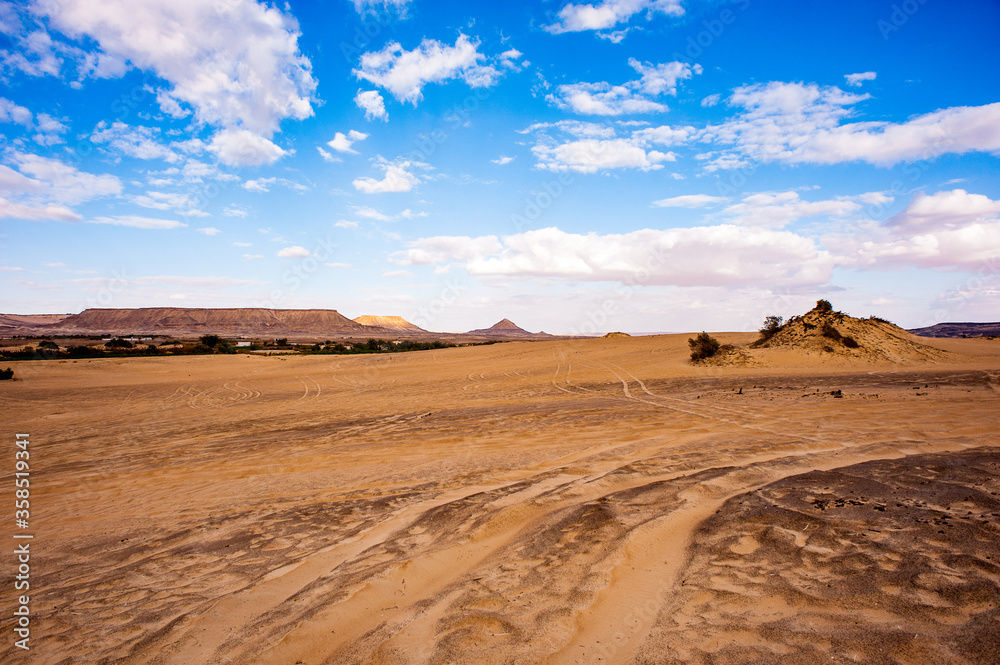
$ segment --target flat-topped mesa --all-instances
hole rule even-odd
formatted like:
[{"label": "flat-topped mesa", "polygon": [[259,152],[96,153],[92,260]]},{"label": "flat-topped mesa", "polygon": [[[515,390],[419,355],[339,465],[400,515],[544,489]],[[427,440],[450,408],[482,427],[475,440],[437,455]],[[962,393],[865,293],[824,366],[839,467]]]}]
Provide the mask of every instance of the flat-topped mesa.
[{"label": "flat-topped mesa", "polygon": [[156,308],[114,309],[91,308],[67,318],[50,327],[53,332],[66,331],[87,331],[107,333],[147,333],[160,334],[174,332],[198,333],[203,332],[257,335],[261,334],[364,332],[369,328],[347,318],[335,310],[323,309],[212,308]]},{"label": "flat-topped mesa", "polygon": [[521,328],[507,318],[506,317],[489,328],[472,330],[467,334],[490,335],[530,335],[534,334]]},{"label": "flat-topped mesa", "polygon": [[399,316],[364,315],[355,318],[354,322],[367,326],[377,327],[393,331],[408,332],[428,332],[412,323]]}]

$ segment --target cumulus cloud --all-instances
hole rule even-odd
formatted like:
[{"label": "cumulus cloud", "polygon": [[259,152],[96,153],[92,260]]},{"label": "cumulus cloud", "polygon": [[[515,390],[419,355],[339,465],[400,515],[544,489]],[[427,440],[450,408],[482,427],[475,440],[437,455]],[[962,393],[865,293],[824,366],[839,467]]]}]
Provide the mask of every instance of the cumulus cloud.
[{"label": "cumulus cloud", "polygon": [[387,44],[381,51],[364,53],[361,57],[360,68],[353,70],[355,76],[387,90],[400,101],[409,102],[415,106],[423,97],[422,88],[429,83],[438,83],[458,78],[471,87],[490,87],[499,77],[501,73],[491,64],[484,64],[486,57],[478,51],[479,43],[461,33],[452,47],[433,39],[424,39],[417,48],[407,52],[397,41]]},{"label": "cumulus cloud", "polygon": [[[665,152],[652,148],[678,144],[688,140],[694,131],[693,127],[672,127],[668,126],[650,127],[632,131],[628,137],[616,137],[613,128],[582,123],[571,125],[556,123],[555,127],[574,136],[584,136],[588,137],[567,141],[555,139],[544,131],[554,125],[536,125],[530,128],[540,132],[539,142],[532,148],[538,168],[553,171],[572,171],[584,173],[594,173],[610,169],[638,169],[646,171],[663,169],[663,163],[675,161],[677,156],[672,152]],[[588,138],[595,135],[602,138]]]},{"label": "cumulus cloud", "polygon": [[863,82],[868,81],[875,80],[877,76],[877,72],[869,71],[870,72],[857,73],[845,75],[845,79],[849,85],[857,87],[862,85]]},{"label": "cumulus cloud", "polygon": [[666,230],[645,229],[623,234],[575,234],[552,228],[539,229],[498,239],[494,237],[435,237],[412,242],[409,249],[394,255],[393,260],[403,265],[461,263],[473,275],[541,277],[585,281],[633,282],[640,278],[644,284],[683,286],[784,285],[823,284],[829,280],[834,263],[830,255],[811,240],[786,231],[720,225]]},{"label": "cumulus cloud", "polygon": [[245,129],[227,129],[216,133],[208,147],[222,162],[230,166],[259,166],[273,163],[288,153],[265,137]]},{"label": "cumulus cloud", "polygon": [[693,74],[701,74],[701,66],[678,62],[658,64],[643,63],[631,57],[628,64],[640,74],[641,78],[617,86],[606,82],[565,84],[558,86],[555,93],[546,96],[546,100],[558,107],[583,114],[615,116],[625,114],[665,112],[669,107],[650,98],[665,94],[676,95],[677,81],[691,78]]},{"label": "cumulus cloud", "polygon": [[312,256],[311,252],[305,248],[300,246],[291,246],[282,249],[277,252],[277,256],[283,258],[307,258]]},{"label": "cumulus cloud", "polygon": [[496,236],[471,237],[465,236],[440,236],[416,240],[408,244],[409,248],[392,256],[390,260],[401,265],[430,265],[477,260],[501,251],[504,247]]},{"label": "cumulus cloud", "polygon": [[773,82],[737,88],[728,103],[744,110],[728,122],[707,127],[698,134],[701,140],[731,147],[716,153],[706,153],[707,170],[741,167],[756,161],[769,162],[828,164],[861,161],[886,167],[905,161],[928,159],[949,153],[960,154],[976,151],[994,153],[1000,152],[1000,103],[974,107],[954,107],[925,114],[900,123],[882,121],[844,122],[853,112],[852,106],[870,97],[845,92],[835,87],[823,87],[813,84]]},{"label": "cumulus cloud", "polygon": [[729,199],[725,197],[714,196],[702,194],[696,194],[692,195],[684,195],[662,199],[652,202],[655,207],[671,207],[698,208],[725,202]]},{"label": "cumulus cloud", "polygon": [[491,160],[491,164],[492,163],[500,165],[505,165],[510,163],[516,159],[516,157],[512,157],[501,155],[499,158]]},{"label": "cumulus cloud", "polygon": [[404,160],[397,160],[393,162],[389,162],[380,157],[376,160],[376,167],[383,171],[383,178],[379,180],[369,177],[356,178],[352,183],[356,190],[368,194],[394,192],[409,192],[420,182],[420,178],[411,171],[416,168],[427,168],[426,164]]},{"label": "cumulus cloud", "polygon": [[32,205],[23,203],[16,203],[0,197],[0,218],[9,218],[34,221],[43,220],[50,220],[71,222],[80,221],[83,217],[67,207],[53,204]]},{"label": "cumulus cloud", "polygon": [[685,13],[681,0],[605,0],[598,4],[568,4],[561,9],[556,22],[545,28],[554,34],[592,30],[605,30],[627,21],[637,13],[647,12],[649,16],[658,13],[679,17]]},{"label": "cumulus cloud", "polygon": [[850,235],[833,233],[823,238],[824,244],[837,254],[839,264],[849,267],[873,269],[926,268],[974,271],[996,265],[1000,258],[1000,203],[982,195],[969,193],[964,190],[951,190],[928,195],[922,192],[915,194],[905,209],[881,224]]},{"label": "cumulus cloud", "polygon": [[26,127],[30,127],[32,123],[32,114],[30,110],[15,103],[5,98],[0,98],[0,122],[5,123],[14,123],[23,125]]},{"label": "cumulus cloud", "polygon": [[197,231],[207,236],[216,236],[220,234],[221,230],[217,228],[213,227],[204,227],[202,228],[198,228]]},{"label": "cumulus cloud", "polygon": [[37,10],[48,17],[51,24],[73,39],[93,38],[105,57],[155,73],[169,86],[156,91],[164,111],[174,116],[184,115],[184,106],[190,107],[199,123],[223,128],[212,144],[220,159],[231,165],[255,165],[272,162],[285,153],[268,140],[278,130],[280,122],[287,118],[302,120],[312,115],[311,97],[316,86],[308,59],[299,52],[297,23],[292,16],[273,6],[251,0],[232,0],[222,3],[207,3],[194,0],[149,0],[139,4],[125,0],[36,0]]},{"label": "cumulus cloud", "polygon": [[665,153],[654,150],[648,150],[626,139],[584,139],[554,146],[538,145],[532,148],[540,168],[552,171],[574,171],[584,173],[595,173],[605,169],[633,168],[645,171],[663,169],[662,162],[675,160],[673,153]]},{"label": "cumulus cloud", "polygon": [[377,91],[363,91],[359,89],[354,99],[356,106],[365,111],[365,117],[367,120],[380,119],[384,121],[388,121],[388,115],[386,111],[382,95]]},{"label": "cumulus cloud", "polygon": [[346,135],[341,132],[336,132],[334,138],[326,144],[338,152],[345,153],[358,154],[356,150],[352,149],[353,143],[365,140],[369,135],[355,130],[350,130]]},{"label": "cumulus cloud", "polygon": [[997,218],[1000,213],[1000,201],[995,201],[984,195],[968,193],[960,188],[928,195],[922,192],[916,194],[904,210],[888,220],[887,224],[899,232],[915,233],[954,228],[968,224]]}]

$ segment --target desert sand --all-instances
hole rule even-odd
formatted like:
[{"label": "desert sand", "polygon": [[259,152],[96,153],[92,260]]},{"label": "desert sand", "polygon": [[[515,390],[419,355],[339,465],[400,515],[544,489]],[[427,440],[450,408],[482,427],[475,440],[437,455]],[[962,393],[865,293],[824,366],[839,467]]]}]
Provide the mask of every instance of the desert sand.
[{"label": "desert sand", "polygon": [[[228,356],[16,362],[16,381],[0,383],[5,449],[12,460],[13,432],[29,432],[32,440],[32,649],[27,659],[7,639],[0,646],[2,662],[170,664],[531,663],[1000,663],[1000,341],[922,339],[941,353],[906,362],[759,349],[750,365],[694,365],[688,361],[687,335],[524,342],[375,356]],[[3,594],[0,615],[11,617],[14,594]],[[756,335],[728,334],[719,341],[746,344]],[[6,463],[0,484],[13,487]]]}]

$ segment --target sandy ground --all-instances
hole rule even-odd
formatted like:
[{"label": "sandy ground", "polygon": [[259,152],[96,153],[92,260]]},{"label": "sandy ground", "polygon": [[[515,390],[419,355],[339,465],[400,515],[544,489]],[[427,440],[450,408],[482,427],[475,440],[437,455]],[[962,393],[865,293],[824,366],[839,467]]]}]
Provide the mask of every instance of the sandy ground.
[{"label": "sandy ground", "polygon": [[[687,335],[522,343],[365,357],[194,357],[16,363],[17,381],[0,383],[3,439],[0,485],[11,493],[15,432],[30,432],[32,473],[32,650],[15,650],[9,626],[15,599],[9,586],[0,597],[0,662],[169,664],[532,663],[1000,663],[1000,341],[930,340],[950,353],[933,363],[901,365],[836,362],[774,351],[757,367],[696,367],[687,362]],[[15,564],[9,553],[1,561],[8,580]],[[747,342],[753,335],[721,335],[722,341]]]}]

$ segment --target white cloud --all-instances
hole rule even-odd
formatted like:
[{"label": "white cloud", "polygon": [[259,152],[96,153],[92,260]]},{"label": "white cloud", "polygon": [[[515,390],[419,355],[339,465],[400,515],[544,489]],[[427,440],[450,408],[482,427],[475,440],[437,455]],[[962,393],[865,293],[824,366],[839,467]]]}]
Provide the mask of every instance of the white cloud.
[{"label": "white cloud", "polygon": [[352,181],[353,186],[359,191],[367,194],[393,192],[407,192],[412,190],[420,181],[419,177],[413,174],[409,169],[416,168],[427,168],[426,164],[404,160],[397,160],[393,162],[389,162],[379,157],[376,161],[376,166],[384,171],[383,179],[379,180],[369,177],[361,177]]},{"label": "white cloud", "polygon": [[378,91],[363,91],[359,89],[354,99],[356,106],[365,111],[365,118],[368,120],[377,119],[388,120],[388,115],[386,111],[383,98]]},{"label": "white cloud", "polygon": [[369,219],[372,219],[380,221],[389,221],[393,218],[373,208],[362,206],[354,206],[354,212],[357,216]]},{"label": "white cloud", "polygon": [[862,206],[857,202],[846,198],[818,201],[803,201],[797,192],[793,191],[756,193],[745,196],[740,202],[729,206],[721,212],[731,218],[733,222],[742,225],[778,228],[788,225],[800,219],[819,216],[843,217],[859,211]]},{"label": "white cloud", "polygon": [[691,79],[693,74],[702,74],[702,68],[699,64],[692,65],[677,61],[659,64],[643,63],[634,58],[629,58],[629,65],[641,75],[641,79],[637,83],[638,88],[643,92],[649,95],[654,96],[665,94],[676,96],[678,80]]},{"label": "white cloud", "polygon": [[160,159],[173,163],[181,161],[182,157],[168,147],[158,142],[157,138],[160,130],[156,128],[139,126],[131,127],[120,121],[115,121],[110,127],[105,121],[101,121],[96,127],[90,138],[95,143],[106,144],[117,153],[145,160]]},{"label": "white cloud", "polygon": [[24,268],[20,267],[10,266],[0,266],[0,272],[23,272]]},{"label": "white cloud", "polygon": [[613,128],[591,123],[574,123],[563,122],[548,124],[540,123],[529,127],[527,131],[537,131],[541,134],[539,142],[531,148],[537,160],[537,167],[547,170],[592,173],[608,169],[625,168],[635,168],[643,170],[658,170],[663,168],[662,162],[676,161],[674,153],[649,149],[656,145],[672,145],[685,142],[691,138],[695,131],[693,127],[672,127],[668,126],[650,127],[634,130],[628,138],[584,138],[560,143],[549,136],[545,130],[554,127],[576,136],[614,137],[616,132]]},{"label": "white cloud", "polygon": [[270,177],[244,181],[242,185],[245,190],[257,193],[264,193],[269,192],[272,185],[278,184],[290,189],[302,192],[310,189],[306,186],[284,178]]},{"label": "white cloud", "polygon": [[259,166],[273,163],[288,153],[265,137],[245,129],[226,129],[216,133],[208,147],[222,162],[230,166]]},{"label": "white cloud", "polygon": [[495,235],[475,238],[459,236],[441,236],[422,239],[409,243],[409,249],[394,254],[389,259],[400,265],[430,265],[446,263],[456,261],[472,261],[501,251],[503,246]]},{"label": "white cloud", "polygon": [[7,123],[14,123],[23,125],[30,128],[32,121],[32,114],[27,108],[20,106],[5,98],[0,98],[0,122]]},{"label": "white cloud", "polygon": [[237,241],[232,243],[233,246],[238,247],[244,248],[248,248],[252,246],[252,243],[246,242],[241,242]]},{"label": "white cloud", "polygon": [[811,240],[786,231],[722,225],[664,230],[645,229],[623,234],[573,234],[554,228],[540,229],[498,239],[492,236],[478,238],[458,237],[426,238],[410,243],[410,248],[390,258],[403,265],[460,262],[470,274],[486,276],[518,276],[552,278],[580,281],[617,281],[632,283],[639,279],[650,285],[698,286],[765,285],[769,287],[825,284],[830,278],[834,263],[831,257]]},{"label": "white cloud", "polygon": [[349,269],[352,265],[347,263],[329,262],[323,263],[328,267],[339,269]]},{"label": "white cloud", "polygon": [[845,234],[831,234],[823,239],[825,245],[838,255],[838,264],[848,267],[875,269],[917,268],[980,271],[1000,260],[1000,202],[978,194],[971,194],[963,190],[953,190],[927,195],[921,192],[914,195],[906,209],[879,225],[863,227],[863,233]]},{"label": "white cloud", "polygon": [[415,275],[409,271],[401,270],[396,270],[392,271],[388,271],[380,275],[384,278],[411,278]]},{"label": "white cloud", "polygon": [[408,5],[412,0],[353,0],[354,7],[359,14],[364,15],[371,13],[375,13],[379,7],[386,11],[391,9],[396,11],[401,17],[405,17]]},{"label": "white cloud", "polygon": [[845,79],[849,85],[857,87],[862,85],[862,82],[876,80],[877,73],[869,70],[869,72],[857,73],[845,75]]},{"label": "white cloud", "polygon": [[338,152],[345,153],[358,154],[356,150],[352,149],[353,143],[365,140],[370,135],[354,130],[350,130],[346,135],[341,132],[336,132],[334,138],[326,144]]},{"label": "white cloud", "polygon": [[285,258],[307,258],[312,256],[311,252],[303,247],[299,246],[291,246],[282,249],[277,254],[278,257]]},{"label": "white cloud", "polygon": [[229,217],[233,217],[246,218],[250,212],[246,208],[236,205],[230,205],[223,209],[223,215]]},{"label": "white cloud", "polygon": [[726,197],[713,196],[702,194],[696,194],[694,195],[683,195],[654,201],[653,205],[659,207],[673,207],[698,208],[727,201]]},{"label": "white cloud", "polygon": [[354,221],[341,220],[333,224],[336,227],[350,230],[357,229],[359,226],[358,222]]},{"label": "white cloud", "polygon": [[510,163],[516,159],[516,157],[511,157],[502,155],[497,159],[491,160],[492,163],[500,165],[505,165]]},{"label": "white cloud", "polygon": [[654,150],[648,151],[628,139],[583,139],[554,146],[536,145],[531,149],[538,161],[538,167],[552,171],[572,171],[584,173],[595,173],[601,170],[623,168],[637,168],[645,171],[663,169],[662,162],[675,160],[673,153],[665,153]]},{"label": "white cloud", "polygon": [[149,191],[144,195],[130,197],[132,202],[143,207],[160,210],[173,210],[182,216],[190,216],[203,217],[208,215],[197,208],[197,200],[185,194],[154,191]]},{"label": "white cloud", "polygon": [[218,228],[212,227],[204,227],[202,228],[198,228],[197,231],[205,235],[210,236],[217,236],[222,232]]},{"label": "white cloud", "polygon": [[0,196],[0,218],[9,218],[34,221],[39,220],[50,220],[70,222],[79,221],[83,217],[66,207],[52,204],[36,206],[20,203],[12,202]]},{"label": "white cloud", "polygon": [[101,197],[121,194],[123,184],[117,177],[108,174],[98,175],[83,172],[60,161],[24,152],[8,152],[5,158],[18,167],[19,172],[5,165],[0,166],[0,217],[30,220],[80,221],[81,216],[67,207]]},{"label": "white cloud", "polygon": [[[36,10],[48,16],[52,25],[67,35],[79,39],[86,35],[96,40],[105,55],[155,73],[172,86],[157,95],[192,107],[197,121],[227,129],[240,128],[269,137],[284,118],[304,119],[312,115],[311,96],[316,86],[309,61],[298,50],[298,25],[292,16],[275,7],[249,0],[229,0],[223,3],[208,3],[195,0],[147,0],[139,4],[125,0],[36,0]],[[168,106],[167,111],[176,113],[176,108]]]},{"label": "white cloud", "polygon": [[669,107],[650,99],[663,94],[675,95],[678,80],[691,78],[692,74],[701,73],[701,66],[678,62],[672,62],[660,64],[643,63],[631,57],[628,64],[640,74],[642,78],[619,85],[612,85],[606,82],[565,84],[558,87],[555,93],[546,96],[546,100],[559,107],[582,114],[615,116],[624,114],[665,112]]},{"label": "white cloud", "polygon": [[317,150],[323,159],[328,162],[341,162],[342,160],[326,150],[320,146],[316,146]]},{"label": "white cloud", "polygon": [[555,34],[591,30],[603,30],[614,27],[620,23],[627,22],[634,14],[647,11],[650,16],[656,13],[661,13],[672,16],[682,16],[684,12],[681,0],[604,0],[599,4],[567,4],[558,12],[558,21],[545,28]]},{"label": "white cloud", "polygon": [[243,259],[246,260],[257,260],[262,259],[265,257],[263,255],[257,254],[243,254]]},{"label": "white cloud", "polygon": [[821,88],[814,84],[772,82],[738,88],[729,100],[729,105],[742,107],[745,111],[733,119],[719,125],[706,127],[699,135],[700,140],[731,145],[732,149],[705,155],[708,170],[746,166],[754,161],[823,164],[863,161],[880,166],[890,166],[904,161],[929,159],[945,154],[962,154],[975,151],[1000,154],[1000,103],[974,107],[954,107],[925,114],[901,123],[878,121],[842,123],[852,112],[851,106],[870,97],[848,93],[834,87]]},{"label": "white cloud", "polygon": [[121,226],[143,229],[170,229],[186,227],[186,224],[173,220],[126,215],[110,217],[104,216],[91,219],[86,221],[96,224],[103,224]]},{"label": "white cloud", "polygon": [[364,53],[361,57],[360,69],[352,70],[355,76],[387,90],[400,101],[410,102],[415,106],[422,98],[422,88],[429,83],[438,83],[457,78],[462,80],[471,87],[490,87],[500,75],[497,69],[489,64],[480,64],[486,57],[478,51],[479,42],[470,40],[466,35],[460,34],[453,47],[436,40],[424,39],[419,46],[411,51],[405,51],[398,42],[390,42],[381,51]]},{"label": "white cloud", "polygon": [[1000,213],[1000,202],[979,194],[971,194],[960,188],[950,191],[944,191],[931,195],[921,192],[916,194],[904,210],[890,219],[887,224],[899,232],[916,233],[948,229],[997,218]]},{"label": "white cloud", "polygon": [[624,114],[664,112],[668,110],[667,106],[642,97],[626,86],[613,86],[607,83],[583,83],[559,85],[555,94],[546,95],[546,100],[560,108],[582,114],[615,116]]},{"label": "white cloud", "polygon": [[574,120],[564,120],[551,123],[536,123],[531,125],[525,129],[518,132],[524,134],[538,132],[543,132],[548,129],[553,128],[579,138],[612,138],[616,136],[615,129],[606,125],[596,123]]},{"label": "white cloud", "polygon": [[37,143],[41,145],[48,146],[63,143],[65,142],[61,135],[70,129],[65,122],[45,113],[39,113],[36,117],[36,127],[38,131],[32,138]]},{"label": "white cloud", "polygon": [[269,178],[261,178],[252,180],[248,180],[242,184],[242,187],[248,191],[259,193],[265,193],[269,191],[270,186],[276,182],[276,177],[271,177]]},{"label": "white cloud", "polygon": [[709,95],[702,99],[701,106],[706,108],[716,106],[721,100],[721,95],[717,93],[715,94]]}]

